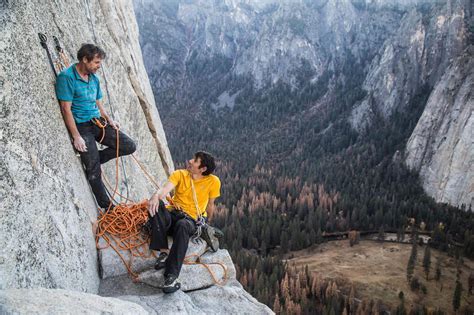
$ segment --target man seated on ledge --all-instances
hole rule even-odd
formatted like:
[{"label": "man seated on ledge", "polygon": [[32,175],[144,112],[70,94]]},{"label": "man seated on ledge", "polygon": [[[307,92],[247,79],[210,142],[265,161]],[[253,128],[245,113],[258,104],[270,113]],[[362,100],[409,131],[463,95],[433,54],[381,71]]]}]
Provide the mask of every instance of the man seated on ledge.
[{"label": "man seated on ledge", "polygon": [[[153,194],[149,201],[149,210],[152,232],[150,249],[161,251],[154,268],[158,270],[164,268],[165,283],[163,289],[164,293],[171,293],[177,291],[181,286],[178,279],[188,246],[189,239],[197,230],[197,220],[200,215],[205,218],[213,212],[215,205],[215,199],[220,196],[220,189],[221,183],[218,177],[212,174],[216,166],[213,156],[206,152],[199,151],[187,163],[186,170],[177,170],[171,174],[168,181],[164,187]],[[171,206],[165,206],[162,200],[175,188]],[[171,250],[168,249],[167,235],[173,236],[173,242]]]},{"label": "man seated on ledge", "polygon": [[[109,209],[110,201],[103,183],[101,175],[101,165],[117,156],[116,148],[117,144],[117,132],[119,125],[109,117],[104,108],[101,100],[102,96],[99,79],[95,74],[101,66],[101,62],[105,57],[105,52],[100,48],[92,44],[83,44],[77,53],[78,63],[72,65],[58,75],[56,83],[56,95],[60,102],[62,114],[66,125],[73,139],[74,146],[80,153],[81,159],[86,169],[87,178],[99,206],[105,210]],[[136,150],[136,146],[132,139],[119,130],[119,156],[131,154]],[[108,147],[99,151],[96,143],[102,139],[101,143]]]}]

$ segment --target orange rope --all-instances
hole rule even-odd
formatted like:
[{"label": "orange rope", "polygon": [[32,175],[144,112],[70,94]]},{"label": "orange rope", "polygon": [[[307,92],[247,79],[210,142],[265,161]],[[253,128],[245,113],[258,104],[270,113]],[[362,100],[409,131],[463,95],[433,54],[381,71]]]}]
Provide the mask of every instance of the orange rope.
[{"label": "orange rope", "polygon": [[[109,191],[112,190],[112,186],[110,182],[104,172],[102,172],[102,177],[104,181],[106,187]],[[124,200],[127,202],[131,203],[135,203],[135,201],[131,199],[124,196],[118,192],[114,193],[119,196],[122,199],[120,200]],[[116,201],[115,199],[112,200]],[[116,203],[118,203],[117,201]]]},{"label": "orange rope", "polygon": [[[117,253],[125,265],[129,273],[134,280],[137,278],[137,274],[132,270],[133,257],[139,257],[148,258],[155,254],[148,249],[149,241],[149,236],[141,232],[141,226],[148,221],[148,199],[136,204],[118,204],[113,210],[100,214],[98,221],[98,228],[96,234],[96,244],[98,249],[104,249],[110,247]],[[127,251],[131,254],[128,263],[119,251]],[[99,246],[99,238],[101,238],[106,242],[106,246]]]},{"label": "orange rope", "polygon": [[146,170],[140,161],[136,158],[134,154],[131,155],[134,160],[137,164],[142,170],[143,172],[151,182],[152,182],[156,189],[159,189],[159,185],[158,184],[153,178]]},{"label": "orange rope", "polygon": [[[183,263],[187,265],[201,265],[205,267],[209,272],[215,284],[222,286],[223,285],[227,282],[228,277],[227,272],[227,268],[224,263],[217,262],[209,263],[204,263],[200,262],[200,256],[196,254],[191,254],[193,255],[186,256]],[[217,278],[214,273],[210,267],[210,265],[218,265],[222,267],[224,271],[224,274],[222,282],[219,282]],[[197,260],[195,261],[196,262],[188,260],[193,256],[197,256]]]}]

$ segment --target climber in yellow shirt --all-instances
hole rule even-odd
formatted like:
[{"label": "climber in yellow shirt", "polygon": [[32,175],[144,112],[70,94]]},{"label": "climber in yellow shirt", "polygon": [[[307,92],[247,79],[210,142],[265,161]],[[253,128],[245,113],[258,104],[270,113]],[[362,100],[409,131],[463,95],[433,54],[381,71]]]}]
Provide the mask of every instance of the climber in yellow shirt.
[{"label": "climber in yellow shirt", "polygon": [[[161,251],[154,268],[158,270],[164,268],[165,282],[163,289],[164,293],[173,293],[181,287],[178,278],[187,250],[190,237],[197,231],[197,220],[204,220],[211,215],[215,207],[215,199],[220,196],[220,181],[218,177],[212,174],[216,167],[214,157],[206,152],[200,151],[195,153],[194,157],[187,162],[186,170],[177,170],[171,174],[166,185],[151,196],[148,209],[151,221],[152,233],[150,249]],[[174,188],[174,194],[171,205],[165,206],[163,200]],[[173,239],[172,248],[168,249],[167,235],[172,235]]]}]

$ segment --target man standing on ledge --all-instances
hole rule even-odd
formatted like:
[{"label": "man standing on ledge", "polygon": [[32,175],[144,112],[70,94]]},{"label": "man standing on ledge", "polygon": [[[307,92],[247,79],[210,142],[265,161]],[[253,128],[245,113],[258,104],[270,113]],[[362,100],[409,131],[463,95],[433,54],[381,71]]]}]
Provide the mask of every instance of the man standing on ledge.
[{"label": "man standing on ledge", "polygon": [[[88,180],[99,206],[107,211],[111,201],[108,196],[101,177],[101,169],[100,165],[116,157],[118,123],[112,120],[106,112],[101,101],[102,95],[99,80],[96,74],[106,53],[100,48],[92,44],[83,44],[77,54],[78,63],[72,65],[58,75],[56,83],[56,95],[60,102],[62,114],[68,129],[73,139],[74,146],[80,153],[81,159],[85,166]],[[119,156],[131,154],[136,150],[136,144],[126,135],[119,130]],[[96,145],[96,141],[108,147],[99,151]]]},{"label": "man standing on ledge", "polygon": [[[216,166],[213,156],[206,152],[196,152],[193,158],[188,161],[186,170],[178,170],[172,173],[166,185],[152,195],[149,201],[149,213],[151,217],[152,235],[150,249],[161,251],[154,268],[158,270],[164,268],[165,283],[163,289],[164,293],[171,293],[177,291],[181,286],[178,279],[188,246],[189,239],[197,231],[197,221],[199,217],[206,218],[211,215],[215,206],[215,199],[220,196],[220,181],[218,177],[212,174]],[[162,200],[175,188],[171,206],[165,207]],[[173,239],[172,250],[168,250],[167,234],[172,235]]]}]

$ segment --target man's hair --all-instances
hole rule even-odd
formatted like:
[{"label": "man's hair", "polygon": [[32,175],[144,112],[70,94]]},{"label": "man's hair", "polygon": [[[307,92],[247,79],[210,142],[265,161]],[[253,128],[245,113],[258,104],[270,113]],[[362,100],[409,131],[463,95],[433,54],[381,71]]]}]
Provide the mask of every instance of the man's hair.
[{"label": "man's hair", "polygon": [[210,174],[215,170],[216,166],[214,158],[210,153],[203,151],[199,151],[194,154],[195,159],[199,158],[201,161],[200,168],[205,167],[207,168],[205,172],[201,174],[206,176]]},{"label": "man's hair", "polygon": [[81,62],[85,56],[87,61],[92,61],[96,56],[100,58],[101,59],[105,59],[106,55],[105,51],[103,50],[99,47],[92,44],[82,44],[81,48],[78,50],[77,55],[77,59]]}]

